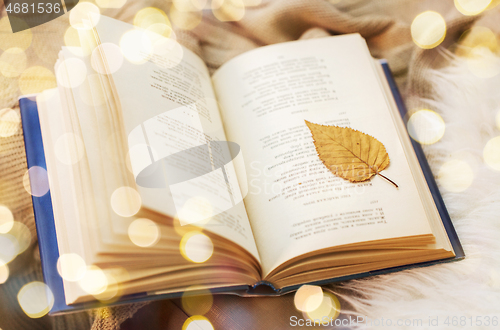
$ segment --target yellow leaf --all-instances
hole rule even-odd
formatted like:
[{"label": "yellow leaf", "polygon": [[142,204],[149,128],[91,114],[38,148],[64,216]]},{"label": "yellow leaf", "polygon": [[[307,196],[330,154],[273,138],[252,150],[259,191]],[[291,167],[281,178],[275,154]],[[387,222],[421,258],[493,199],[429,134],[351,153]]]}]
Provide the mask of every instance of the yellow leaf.
[{"label": "yellow leaf", "polygon": [[398,187],[396,184],[381,174],[379,173],[388,166],[390,161],[389,156],[383,144],[372,136],[347,127],[330,126],[320,125],[305,121],[312,134],[317,153],[319,157],[327,168],[334,174],[351,182],[360,182],[368,180],[375,175],[379,175],[393,184]]}]

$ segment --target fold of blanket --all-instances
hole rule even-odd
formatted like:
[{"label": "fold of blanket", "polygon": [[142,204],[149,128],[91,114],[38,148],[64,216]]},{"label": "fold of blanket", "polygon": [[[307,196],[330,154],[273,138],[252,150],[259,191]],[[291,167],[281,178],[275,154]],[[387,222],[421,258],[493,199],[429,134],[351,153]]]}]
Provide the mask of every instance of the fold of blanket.
[{"label": "fold of blanket", "polygon": [[[425,79],[427,69],[442,66],[446,58],[442,56],[441,47],[447,47],[457,40],[478,18],[473,16],[463,16],[454,8],[452,0],[442,1],[418,1],[418,6],[411,0],[354,1],[296,0],[262,0],[260,5],[247,8],[242,21],[221,23],[210,11],[206,11],[200,24],[192,30],[175,30],[178,41],[202,57],[212,73],[228,60],[242,53],[264,45],[300,39],[306,39],[346,33],[359,33],[365,38],[374,57],[387,59],[400,87],[406,96],[407,105],[412,109],[422,106],[422,97],[432,98],[432,87]],[[17,305],[17,292],[22,285],[31,281],[42,279],[38,260],[32,256],[37,253],[33,247],[27,253],[28,257],[18,258],[12,263],[11,276],[7,283],[0,285],[0,327],[7,330],[23,328],[28,329],[80,329],[105,330],[119,329],[121,324],[146,304],[140,304],[110,308],[90,312],[50,318],[46,317],[39,321],[28,319]],[[26,171],[26,164],[22,133],[19,129],[16,135],[6,138],[0,137],[0,204],[7,206],[13,213],[16,220],[24,223],[30,228],[33,239],[32,244],[36,244],[36,234],[30,197],[23,188],[23,177]],[[33,39],[31,47],[27,50],[29,66],[42,65],[52,70],[63,41],[63,35],[69,25],[67,14],[55,20],[32,29]],[[447,37],[440,47],[430,50],[419,49],[412,41],[410,30],[411,19],[424,10],[435,9],[442,13],[447,22]],[[155,6],[168,12],[171,3],[158,0],[130,1],[122,8],[104,10],[102,13],[131,23],[138,9],[149,6]],[[17,98],[20,94],[17,79],[5,77],[0,74],[0,109],[11,108],[18,112]],[[488,15],[498,17],[498,10],[492,10]],[[31,83],[36,86],[39,82],[34,79]],[[224,329],[223,324],[215,327]],[[343,297],[350,292],[343,292]]]}]

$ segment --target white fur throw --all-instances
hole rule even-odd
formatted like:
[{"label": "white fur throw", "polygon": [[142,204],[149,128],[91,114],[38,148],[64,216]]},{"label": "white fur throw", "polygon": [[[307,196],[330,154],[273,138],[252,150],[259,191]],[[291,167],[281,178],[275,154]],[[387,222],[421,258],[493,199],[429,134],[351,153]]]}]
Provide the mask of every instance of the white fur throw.
[{"label": "white fur throw", "polygon": [[[374,320],[371,324],[365,322],[354,327],[373,329],[404,329],[491,329],[500,327],[500,172],[489,167],[484,160],[482,151],[489,140],[500,135],[500,68],[499,59],[487,51],[484,55],[492,62],[486,73],[495,77],[480,78],[470,70],[474,62],[445,53],[450,59],[450,65],[442,69],[429,71],[427,78],[432,84],[436,96],[432,99],[421,100],[444,118],[446,130],[442,139],[424,149],[457,232],[466,254],[466,260],[410,270],[344,283],[343,288],[359,293],[360,296],[339,294],[355,308],[356,314]],[[449,192],[438,175],[443,163],[454,159],[464,161],[472,169],[473,177],[472,184],[462,192]],[[454,173],[460,181],[467,172],[458,171]]]}]

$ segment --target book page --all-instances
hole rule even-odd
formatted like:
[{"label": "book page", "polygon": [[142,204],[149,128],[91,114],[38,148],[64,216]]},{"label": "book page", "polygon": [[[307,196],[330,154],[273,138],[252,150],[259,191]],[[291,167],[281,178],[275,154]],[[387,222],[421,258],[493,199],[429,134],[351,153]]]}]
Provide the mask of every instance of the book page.
[{"label": "book page", "polygon": [[137,182],[143,205],[150,209],[179,219],[181,225],[194,223],[238,244],[259,259],[252,232],[242,199],[243,192],[237,182],[235,164],[242,161],[240,156],[234,159],[230,158],[223,127],[207,68],[200,58],[173,40],[101,15],[94,29],[100,45],[91,56],[103,55],[104,63],[95,62],[96,69],[107,73],[121,110],[124,129],[128,140],[130,168]]},{"label": "book page", "polygon": [[[271,45],[248,52],[226,63],[212,78],[219,101],[228,139],[242,145],[249,186],[249,191],[245,202],[262,261],[264,276],[284,262],[302,254],[329,247],[402,237],[432,234],[431,229],[406,156],[393,122],[386,99],[378,81],[366,43],[358,34]],[[390,157],[390,164],[383,174],[398,183],[399,190],[377,175],[367,182],[353,184],[332,174],[318,158],[310,132],[303,120],[318,124],[350,127],[370,135],[383,143]]]}]

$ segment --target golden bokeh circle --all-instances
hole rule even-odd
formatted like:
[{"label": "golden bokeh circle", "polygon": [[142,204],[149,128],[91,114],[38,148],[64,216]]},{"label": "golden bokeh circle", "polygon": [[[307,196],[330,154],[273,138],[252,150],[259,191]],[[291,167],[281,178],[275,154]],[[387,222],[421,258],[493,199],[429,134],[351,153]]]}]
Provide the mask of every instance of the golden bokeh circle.
[{"label": "golden bokeh circle", "polygon": [[[314,322],[318,320],[323,324],[326,324],[334,320],[339,316],[341,308],[340,303],[338,299],[334,294],[327,292],[323,292],[323,298],[319,306],[314,309],[306,307],[308,311],[303,313],[305,317],[309,318],[310,320]],[[308,300],[305,304],[312,303],[316,304],[316,302],[311,300],[311,301]]]},{"label": "golden bokeh circle", "polygon": [[[111,74],[116,72],[122,67],[124,60],[120,47],[113,43],[103,43],[98,46],[92,51],[91,60],[91,65],[93,69],[97,72],[101,74]],[[106,60],[104,64],[102,58],[103,54]]]},{"label": "golden bokeh circle", "polygon": [[87,68],[85,64],[82,59],[76,58],[69,58],[62,61],[57,68],[56,71],[57,82],[64,87],[69,88],[75,88],[81,85],[85,81],[87,74]]},{"label": "golden bokeh circle", "polygon": [[212,241],[209,237],[202,233],[198,231],[191,231],[184,235],[181,240],[180,245],[180,251],[183,257],[187,260],[196,263],[202,263],[207,261],[213,255],[214,247]]},{"label": "golden bokeh circle", "polygon": [[445,130],[445,125],[444,121],[440,115],[435,112],[431,110],[426,109],[422,109],[417,111],[411,115],[408,121],[407,126],[408,132],[411,137],[416,141],[422,144],[432,144],[437,142],[444,136]]},{"label": "golden bokeh circle", "polygon": [[90,54],[90,47],[82,47],[80,40],[79,33],[78,35],[78,30],[73,27],[74,26],[69,26],[65,32],[64,35],[64,42],[66,46],[67,46],[69,51],[78,56],[86,56]]},{"label": "golden bokeh circle", "polygon": [[304,312],[312,311],[318,308],[323,300],[323,291],[320,286],[310,285],[302,285],[295,293],[294,300],[294,304],[297,310]]},{"label": "golden bokeh circle", "polygon": [[463,14],[469,16],[471,16],[479,14],[488,8],[488,7],[492,1],[493,0],[454,0],[455,7]]},{"label": "golden bokeh circle", "polygon": [[78,281],[79,286],[87,293],[95,296],[103,293],[107,290],[108,286],[108,279],[106,275],[102,269],[95,265],[91,265],[87,267],[83,277]]},{"label": "golden bokeh circle", "polygon": [[22,287],[17,296],[19,304],[27,316],[31,318],[38,318],[42,317],[48,313],[52,308],[54,304],[54,297],[52,292],[46,284],[42,282],[35,281],[27,284]]},{"label": "golden bokeh circle", "polygon": [[[98,17],[100,17],[100,12],[99,8],[94,4],[90,2],[84,1],[80,1],[70,12],[69,17],[69,21],[71,26],[76,29],[86,29],[91,27],[87,26],[84,21],[88,21],[92,27],[96,25],[98,21]],[[91,21],[89,17],[90,14],[94,14],[96,19]]]},{"label": "golden bokeh circle", "polygon": [[472,185],[474,178],[474,173],[472,169],[467,162],[462,160],[454,159],[444,163],[440,168],[438,174],[437,179],[441,186],[446,190],[452,192],[460,192],[464,191]]},{"label": "golden bokeh circle", "polygon": [[500,135],[489,140],[486,144],[483,150],[483,154],[484,160],[487,165],[494,170],[499,171],[500,171]]},{"label": "golden bokeh circle", "polygon": [[488,47],[480,46],[474,46],[469,52],[467,59],[467,65],[470,71],[477,77],[486,79],[494,77],[500,73],[500,58],[492,52]]},{"label": "golden bokeh circle", "polygon": [[57,262],[57,269],[59,274],[63,279],[67,281],[74,282],[78,281],[84,278],[87,268],[85,261],[78,254],[72,253],[67,253],[69,254],[64,254],[60,256]]},{"label": "golden bokeh circle", "polygon": [[0,138],[6,138],[15,135],[18,130],[20,126],[21,119],[17,111],[9,108],[4,109],[0,110]]},{"label": "golden bokeh circle", "polygon": [[7,264],[4,264],[0,259],[0,285],[5,283],[8,280],[9,276],[9,268]]},{"label": "golden bokeh circle", "polygon": [[213,303],[213,296],[210,290],[194,286],[188,288],[182,296],[181,301],[183,309],[189,315],[203,315],[209,312],[212,307]]},{"label": "golden bokeh circle", "polygon": [[208,223],[214,215],[214,209],[211,202],[206,198],[202,196],[197,196],[190,198],[185,202],[180,210],[179,209],[176,215],[181,225],[192,224],[196,225],[201,226]]},{"label": "golden bokeh circle", "polygon": [[15,246],[15,250],[16,256],[26,251],[29,247],[31,243],[32,237],[31,232],[27,226],[20,222],[15,221],[12,228],[8,233],[8,235],[14,238]]},{"label": "golden bokeh circle", "polygon": [[456,53],[457,55],[467,57],[472,49],[476,47],[484,47],[490,49],[491,52],[496,53],[500,52],[500,46],[497,37],[494,32],[490,29],[486,27],[482,26],[475,26],[463,33],[460,38],[458,44],[461,46],[457,48]]},{"label": "golden bokeh circle", "polygon": [[123,55],[130,63],[139,65],[147,62],[150,58],[153,53],[153,45],[151,39],[146,31],[137,29],[133,29],[135,30],[130,30],[124,33],[120,40],[120,48]]},{"label": "golden bokeh circle", "polygon": [[0,233],[7,233],[13,228],[14,224],[14,217],[12,213],[9,208],[3,205],[0,205]]},{"label": "golden bokeh circle", "polygon": [[181,330],[214,330],[214,328],[210,321],[205,317],[200,315],[196,315],[189,317],[184,323]]},{"label": "golden bokeh circle", "polygon": [[155,245],[159,241],[160,237],[160,228],[156,223],[149,219],[144,218],[140,218],[135,220],[129,225],[128,230],[128,235],[130,240],[136,245],[140,247],[150,247]]},{"label": "golden bokeh circle", "polygon": [[0,234],[0,265],[6,264],[10,262],[16,258],[18,254],[17,251],[19,250],[18,245],[18,244],[15,237],[9,234]]},{"label": "golden bokeh circle", "polygon": [[169,37],[171,30],[171,25],[170,21],[168,17],[163,10],[157,8],[151,7],[147,7],[138,11],[134,17],[133,24],[137,27],[144,29],[147,29],[153,25],[162,24],[166,25],[170,27],[170,31],[166,31],[165,37]]},{"label": "golden bokeh circle", "polygon": [[[27,23],[23,21],[19,18],[13,16],[9,17],[5,16],[0,19],[0,49],[5,51],[7,49],[16,47],[25,50],[31,45],[32,41],[32,32]],[[25,30],[14,33],[12,33],[11,22],[16,25],[20,27],[25,27]]]},{"label": "golden bokeh circle", "polygon": [[25,95],[40,93],[45,90],[57,87],[56,79],[53,73],[48,69],[42,66],[34,66],[27,69],[20,75],[18,83],[19,83],[19,88],[22,94]]},{"label": "golden bokeh circle", "polygon": [[29,169],[28,169],[23,178],[23,185],[27,192],[33,196],[38,197],[44,196],[49,190],[49,184],[47,171],[43,168],[38,166],[33,166]]},{"label": "golden bokeh circle", "polygon": [[426,11],[416,16],[411,25],[411,32],[412,38],[415,44],[421,48],[426,49],[431,49],[439,45],[444,39],[446,35],[446,23],[443,17],[439,13],[432,11]]},{"label": "golden bokeh circle", "polygon": [[112,193],[111,200],[111,205],[114,212],[119,215],[123,217],[130,217],[136,214],[140,210],[142,202],[140,194],[133,188],[127,186],[118,188]]},{"label": "golden bokeh circle", "polygon": [[245,12],[245,5],[243,0],[212,0],[212,11],[215,17],[222,22],[231,21],[237,21],[241,20],[244,16]]},{"label": "golden bokeh circle", "polygon": [[27,65],[27,57],[23,49],[17,47],[13,47],[6,50],[0,55],[0,73],[4,76],[9,78],[13,78],[17,77],[26,69]]},{"label": "golden bokeh circle", "polygon": [[103,292],[94,295],[99,301],[104,302],[111,302],[115,300],[119,297],[120,291],[119,283],[115,276],[109,272],[103,272],[106,277],[106,281],[107,285],[105,290]]}]

